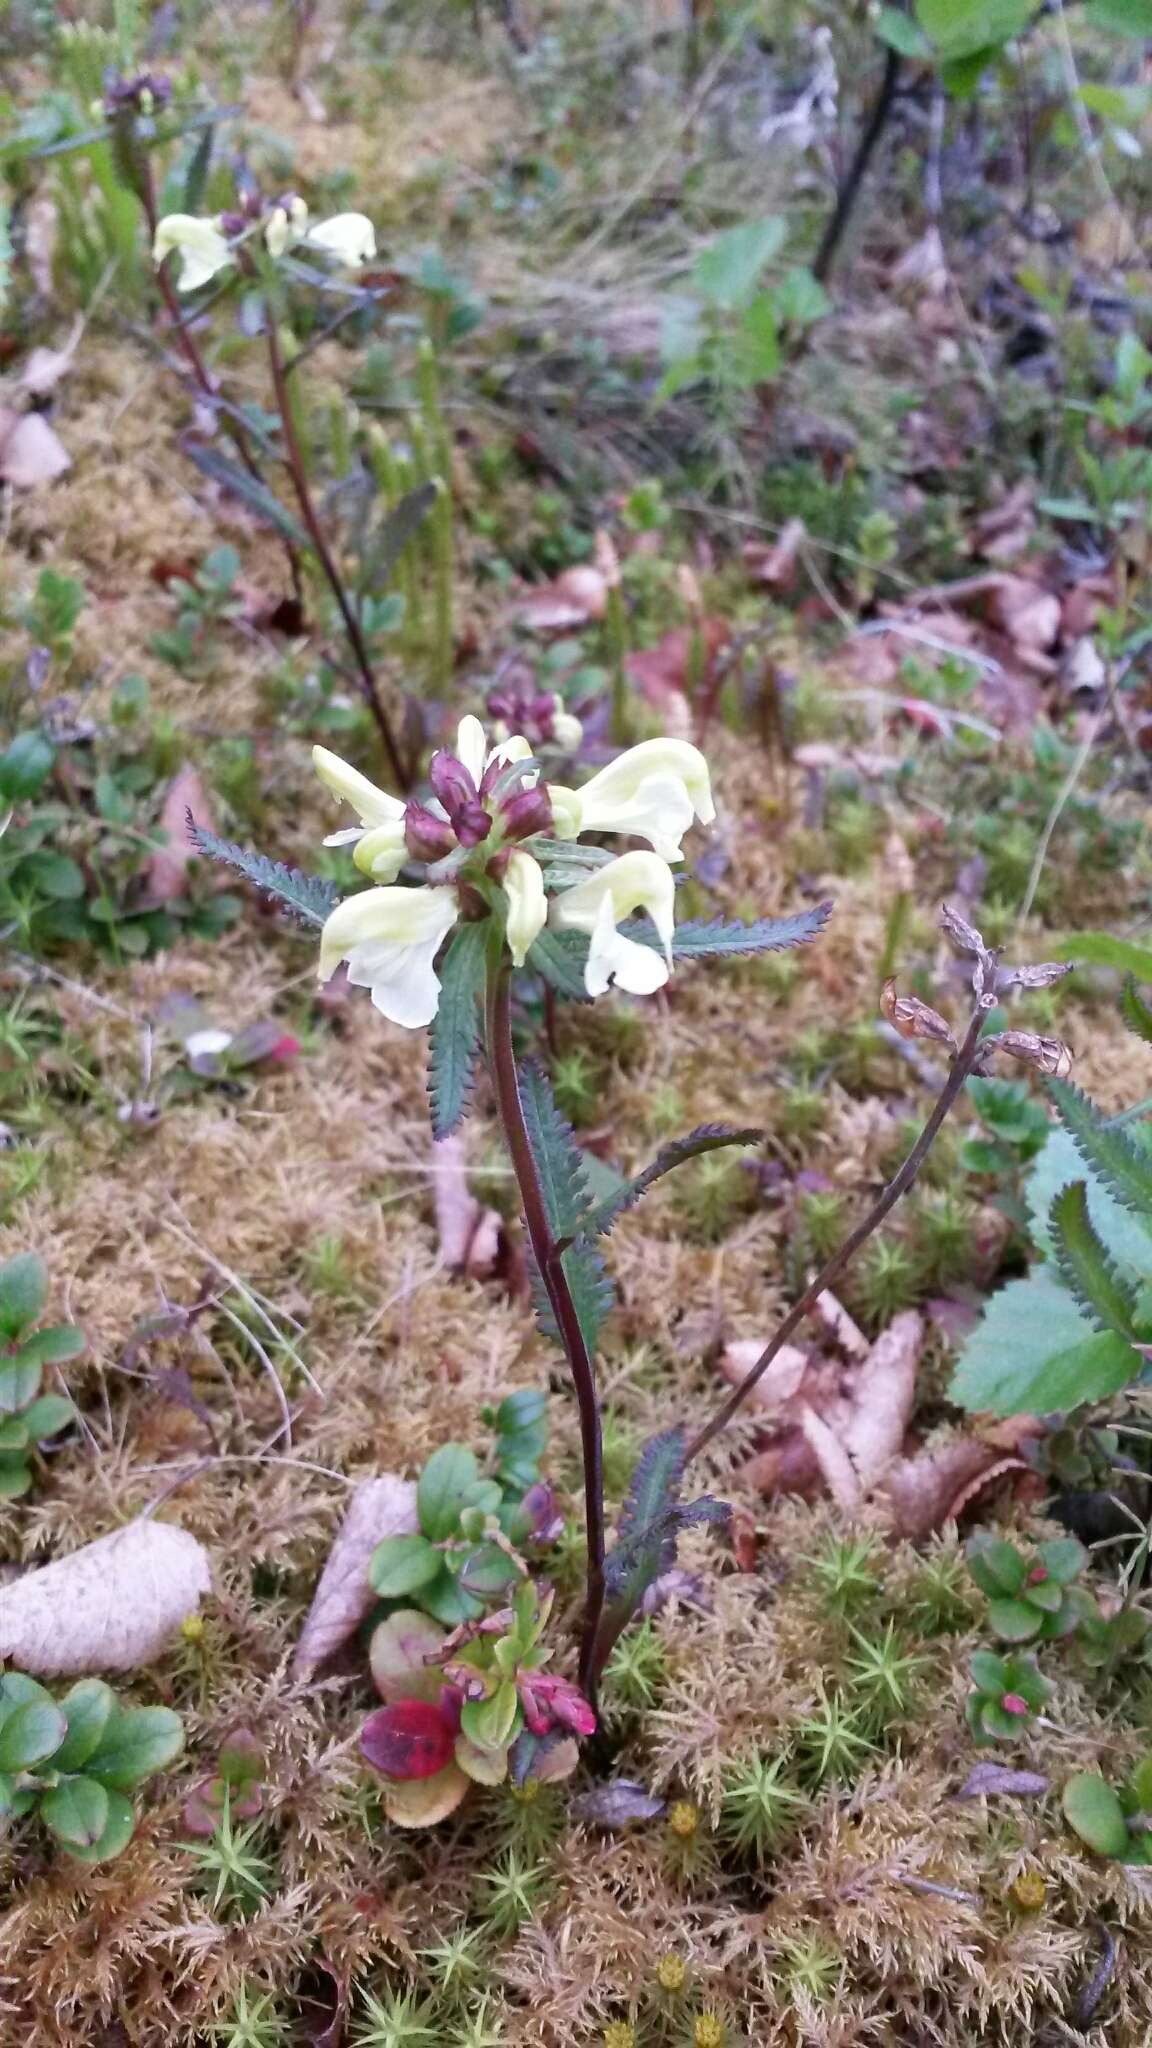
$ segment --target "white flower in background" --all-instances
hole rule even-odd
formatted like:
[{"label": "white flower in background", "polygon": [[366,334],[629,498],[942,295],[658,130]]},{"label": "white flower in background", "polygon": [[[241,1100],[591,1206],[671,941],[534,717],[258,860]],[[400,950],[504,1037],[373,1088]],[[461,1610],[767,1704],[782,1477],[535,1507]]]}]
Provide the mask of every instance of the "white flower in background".
[{"label": "white flower in background", "polygon": [[[299,244],[324,252],[351,269],[362,266],[376,256],[375,230],[366,216],[358,213],[342,214],[309,227],[307,205],[295,195],[274,206],[263,224],[263,238],[269,254],[276,260]],[[221,218],[209,219],[186,214],[172,214],[159,221],[153,243],[153,261],[159,266],[174,250],[179,255],[180,267],[177,285],[182,292],[194,290],[236,262],[236,249],[226,236]]]},{"label": "white flower in background", "polygon": [[[583,931],[591,936],[585,986],[592,997],[605,993],[613,980],[617,986],[632,993],[650,994],[667,982],[671,969],[675,884],[668,861],[654,852],[631,851],[612,861],[557,897],[552,904],[549,921],[554,929]],[[618,924],[641,909],[650,915],[664,950],[664,958],[653,948],[618,931]]]},{"label": "white flower in background", "polygon": [[[682,859],[681,836],[694,819],[709,822],[714,815],[706,762],[696,748],[675,739],[652,740],[625,752],[579,791],[544,784],[527,739],[513,734],[492,747],[479,720],[468,715],[459,724],[455,748],[435,753],[429,771],[430,799],[403,803],[321,746],[312,751],[318,774],[333,794],[350,804],[361,822],[327,837],[327,845],[352,844],[354,861],[378,886],[342,901],[326,920],[321,937],[320,978],[325,980],[346,960],[351,982],[371,988],[374,1005],[397,1024],[417,1027],[431,1022],[440,1001],[435,956],[462,912],[484,911],[498,885],[503,898],[504,934],[515,967],[521,967],[544,927],[587,934],[590,943],[584,981],[590,995],[602,995],[611,984],[644,995],[664,985],[671,971],[675,885],[669,862]],[[582,831],[622,833],[648,839],[652,848],[609,858],[597,848],[572,847]],[[648,913],[660,942],[660,950],[619,929],[637,912]],[[412,887],[394,886],[404,865],[423,862],[429,879]]]},{"label": "white flower in background", "polygon": [[579,820],[572,837],[588,831],[625,834],[646,839],[665,861],[678,862],[683,858],[680,840],[695,819],[706,825],[715,819],[707,766],[702,753],[688,742],[672,738],[659,738],[640,743],[619,756],[576,792],[565,791]]},{"label": "white flower in background", "polygon": [[179,257],[178,289],[185,292],[199,288],[235,260],[227,239],[216,222],[185,214],[172,214],[159,221],[153,243],[153,260],[158,267],[175,250]]}]

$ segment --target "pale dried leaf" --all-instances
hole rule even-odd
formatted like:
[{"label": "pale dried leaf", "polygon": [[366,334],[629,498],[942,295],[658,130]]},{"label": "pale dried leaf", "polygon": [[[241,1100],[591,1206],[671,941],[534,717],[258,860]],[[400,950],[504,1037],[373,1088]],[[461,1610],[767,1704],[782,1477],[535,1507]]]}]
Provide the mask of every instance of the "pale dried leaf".
[{"label": "pale dried leaf", "polygon": [[844,1446],[851,1458],[863,1493],[870,1493],[900,1453],[906,1435],[914,1401],[917,1371],[924,1340],[924,1321],[919,1313],[910,1309],[896,1316],[870,1349],[859,1370],[853,1391],[850,1420],[844,1435]]},{"label": "pale dried leaf", "polygon": [[160,830],[166,835],[165,842],[151,855],[146,874],[147,899],[152,904],[165,904],[181,897],[186,890],[188,870],[193,861],[201,857],[192,835],[189,820],[209,831],[214,830],[209,804],[200,776],[190,764],[184,764],[172,779],[164,799],[159,820]]},{"label": "pale dried leaf", "polygon": [[[808,1352],[798,1347],[785,1344],[748,1395],[750,1407],[775,1411],[798,1391],[808,1366]],[[733,1340],[726,1345],[720,1359],[721,1371],[733,1386],[739,1385],[755,1365],[765,1347],[759,1340]]]},{"label": "pale dried leaf", "polygon": [[492,1272],[499,1254],[500,1218],[496,1211],[483,1209],[467,1186],[465,1142],[459,1133],[433,1143],[433,1173],[434,1203],[440,1251],[444,1264],[455,1271],[483,1277]]},{"label": "pale dried leaf", "polygon": [[307,1681],[358,1627],[372,1608],[376,1599],[368,1580],[368,1566],[377,1544],[389,1537],[417,1532],[416,1483],[391,1474],[360,1482],[355,1489],[316,1588],[293,1658],[292,1675],[297,1682]]},{"label": "pale dried leaf", "polygon": [[763,586],[774,589],[788,589],[794,583],[800,550],[807,538],[807,530],[803,519],[794,517],[785,522],[774,544],[747,543],[741,552],[750,580]]},{"label": "pale dried leaf", "polygon": [[863,1333],[835,1295],[825,1289],[817,1298],[813,1306],[814,1310],[842,1350],[850,1357],[864,1358],[868,1351],[868,1343]]},{"label": "pale dried leaf", "polygon": [[36,411],[15,415],[8,411],[0,411],[0,480],[18,489],[30,489],[56,480],[71,467],[70,457],[45,417]]},{"label": "pale dried leaf", "polygon": [[829,1492],[838,1506],[847,1513],[855,1514],[861,1506],[862,1496],[857,1474],[840,1438],[832,1428],[806,1404],[802,1404],[799,1413],[799,1425],[804,1438],[817,1462]]},{"label": "pale dried leaf", "polygon": [[608,588],[618,587],[621,580],[621,568],[619,556],[611,534],[605,528],[597,528],[594,538],[593,564]]},{"label": "pale dried leaf", "polygon": [[609,583],[601,568],[586,565],[569,568],[552,582],[530,592],[517,606],[517,615],[524,626],[533,631],[549,631],[579,627],[603,619],[607,608]]},{"label": "pale dried leaf", "polygon": [[950,1026],[940,1013],[916,997],[898,995],[895,979],[889,979],[884,983],[880,998],[881,1013],[889,1024],[906,1040],[927,1039],[946,1044],[955,1051],[956,1041]]},{"label": "pale dried leaf", "polygon": [[67,340],[62,347],[54,350],[40,345],[32,350],[21,367],[16,379],[16,389],[23,394],[34,397],[46,397],[69,369],[84,328],[84,320],[78,316]]},{"label": "pale dried leaf", "polygon": [[1048,1792],[1049,1780],[1045,1774],[1002,1765],[988,1760],[974,1765],[955,1796],[962,1798],[996,1795],[1039,1797]]},{"label": "pale dried leaf", "polygon": [[890,282],[898,288],[911,286],[931,297],[938,297],[947,290],[950,280],[949,266],[939,228],[932,224],[905,252],[890,271]]},{"label": "pale dried leaf", "polygon": [[990,608],[994,619],[1021,653],[1032,654],[1045,652],[1053,646],[1060,633],[1062,615],[1059,597],[1031,579],[1020,575],[1004,574],[992,594]]},{"label": "pale dried leaf", "polygon": [[383,1778],[379,1780],[379,1795],[385,1815],[395,1826],[410,1828],[433,1826],[454,1812],[466,1795],[473,1781],[454,1763],[450,1763],[443,1770],[428,1778],[406,1781]]},{"label": "pale dried leaf", "polygon": [[943,903],[938,921],[945,935],[958,950],[981,958],[985,956],[987,950],[981,933],[957,912],[951,904]]},{"label": "pale dried leaf", "polygon": [[39,1678],[137,1669],[160,1654],[181,1622],[197,1611],[200,1598],[211,1590],[208,1553],[194,1536],[172,1524],[143,1517],[45,1567],[30,1572],[0,1591],[0,1656]]},{"label": "pale dried leaf", "polygon": [[617,1832],[636,1822],[645,1822],[659,1817],[666,1809],[667,1801],[650,1793],[644,1785],[631,1779],[619,1778],[595,1785],[572,1801],[572,1812],[576,1819],[608,1832]]}]

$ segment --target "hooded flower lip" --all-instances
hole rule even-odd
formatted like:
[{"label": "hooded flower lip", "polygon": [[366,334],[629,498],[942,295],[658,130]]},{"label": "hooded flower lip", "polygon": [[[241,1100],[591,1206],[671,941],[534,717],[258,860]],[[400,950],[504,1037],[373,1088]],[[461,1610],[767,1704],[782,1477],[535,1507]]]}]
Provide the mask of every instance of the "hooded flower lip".
[{"label": "hooded flower lip", "polygon": [[353,212],[335,216],[308,229],[301,237],[305,244],[332,256],[348,268],[359,268],[374,259],[377,247],[373,224],[365,215]]},{"label": "hooded flower lip", "polygon": [[439,1006],[440,984],[433,965],[440,946],[458,917],[458,898],[451,888],[372,888],[339,903],[322,926],[319,974],[321,981],[328,980],[342,961],[347,961],[349,982],[370,988],[373,1005],[393,1022],[413,1029],[430,1024]]},{"label": "hooded flower lip", "polygon": [[[554,929],[585,931],[591,940],[584,984],[593,998],[606,992],[611,982],[631,993],[650,994],[669,979],[674,918],[675,883],[666,859],[654,852],[631,851],[619,857],[553,900],[549,919]],[[618,923],[640,909],[650,914],[664,949],[664,959],[649,946],[618,931]]]},{"label": "hooded flower lip", "polygon": [[683,859],[681,839],[694,820],[706,825],[716,818],[706,760],[699,750],[687,742],[670,737],[648,740],[623,752],[577,791],[552,792],[554,801],[561,794],[577,819],[576,834],[588,831],[618,833],[647,839],[655,852],[668,863]]},{"label": "hooded flower lip", "polygon": [[234,261],[229,242],[215,221],[186,214],[173,214],[159,220],[153,242],[153,260],[158,267],[173,250],[178,253],[180,269],[176,282],[181,293],[191,291],[206,283]]},{"label": "hooded flower lip", "polygon": [[530,854],[518,849],[509,854],[503,885],[508,902],[506,934],[514,965],[518,968],[523,965],[529,950],[547,921],[547,905],[542,871],[538,863]]}]

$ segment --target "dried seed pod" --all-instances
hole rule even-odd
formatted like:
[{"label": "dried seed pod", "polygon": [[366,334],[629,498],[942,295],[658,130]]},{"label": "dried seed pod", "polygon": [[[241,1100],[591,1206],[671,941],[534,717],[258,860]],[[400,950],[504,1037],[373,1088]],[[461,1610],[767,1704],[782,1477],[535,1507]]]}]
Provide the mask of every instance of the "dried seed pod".
[{"label": "dried seed pod", "polygon": [[1027,1032],[1009,1030],[991,1037],[984,1042],[988,1050],[997,1049],[1049,1076],[1064,1079],[1070,1074],[1073,1060],[1072,1050],[1061,1040]]},{"label": "dried seed pod", "polygon": [[939,923],[942,930],[957,950],[982,958],[987,955],[988,950],[980,932],[963,918],[950,904],[944,903],[941,908]]},{"label": "dried seed pod", "polygon": [[995,985],[998,993],[1003,993],[1013,989],[1041,989],[1049,987],[1073,971],[1073,964],[1049,962],[1030,966],[1014,967],[1001,967],[997,968]]},{"label": "dried seed pod", "polygon": [[894,978],[883,985],[880,998],[880,1009],[886,1021],[905,1039],[927,1039],[947,1044],[954,1052],[957,1048],[954,1034],[945,1019],[936,1011],[915,997],[898,995]]}]

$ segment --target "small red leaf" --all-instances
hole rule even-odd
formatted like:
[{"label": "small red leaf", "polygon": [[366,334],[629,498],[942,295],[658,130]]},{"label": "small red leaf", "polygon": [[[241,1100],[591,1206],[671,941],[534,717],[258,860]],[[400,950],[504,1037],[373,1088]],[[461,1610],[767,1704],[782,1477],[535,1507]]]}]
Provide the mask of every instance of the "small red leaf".
[{"label": "small red leaf", "polygon": [[376,1711],[368,1717],[361,1732],[361,1751],[368,1763],[387,1777],[403,1781],[429,1778],[442,1771],[452,1759],[454,1751],[454,1732],[448,1720],[437,1705],[418,1699],[403,1699]]}]

